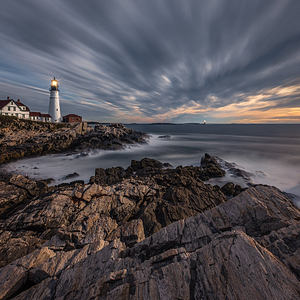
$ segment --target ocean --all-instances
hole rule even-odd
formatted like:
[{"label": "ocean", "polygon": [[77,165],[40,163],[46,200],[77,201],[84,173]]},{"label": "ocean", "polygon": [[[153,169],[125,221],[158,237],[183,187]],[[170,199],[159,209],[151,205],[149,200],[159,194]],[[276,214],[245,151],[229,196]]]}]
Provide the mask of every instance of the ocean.
[{"label": "ocean", "polygon": [[[276,125],[255,124],[251,125],[229,124],[219,125],[211,124],[206,125],[198,124],[129,124],[127,127],[148,133],[150,138],[147,144],[127,146],[124,150],[111,151],[103,150],[91,151],[85,155],[73,154],[56,154],[33,158],[25,159],[10,163],[5,168],[11,171],[16,171],[35,178],[54,178],[56,184],[73,180],[81,179],[87,181],[93,174],[96,167],[106,168],[116,166],[128,167],[132,159],[139,160],[145,157],[149,157],[170,163],[175,167],[179,165],[199,165],[202,156],[206,153],[217,156],[230,163],[235,163],[237,167],[250,173],[251,182],[271,185],[275,186],[287,192],[300,196],[300,124]],[[211,183],[221,185],[228,180],[233,181],[245,186],[247,182],[228,173],[225,178],[212,181]],[[66,181],[63,177],[76,171],[80,176]]]}]

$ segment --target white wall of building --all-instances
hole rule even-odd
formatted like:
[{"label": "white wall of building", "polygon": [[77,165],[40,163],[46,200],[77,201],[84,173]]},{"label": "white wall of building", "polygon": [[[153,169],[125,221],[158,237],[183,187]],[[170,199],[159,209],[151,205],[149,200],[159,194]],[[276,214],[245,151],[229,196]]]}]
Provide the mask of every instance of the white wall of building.
[{"label": "white wall of building", "polygon": [[41,118],[37,116],[30,116],[30,120],[37,121],[41,121]]},{"label": "white wall of building", "polygon": [[0,108],[0,112],[2,115],[11,116],[15,116],[22,119],[29,119],[29,111],[26,111],[26,107],[24,106],[19,107],[12,99],[8,104],[1,109]]},{"label": "white wall of building", "polygon": [[28,108],[24,105],[19,105],[23,103],[19,102],[15,102],[14,100],[10,100],[10,102],[0,109],[0,115],[17,117],[21,119],[26,119],[35,121],[50,122],[52,121],[51,117],[46,114],[34,115],[35,116],[30,115],[30,112]]},{"label": "white wall of building", "polygon": [[52,118],[50,117],[43,117],[42,115],[41,120],[41,121],[46,122],[52,122]]},{"label": "white wall of building", "polygon": [[52,122],[61,122],[61,115],[59,97],[59,91],[57,90],[51,90],[50,93],[49,110],[49,116],[50,114],[52,118]]}]

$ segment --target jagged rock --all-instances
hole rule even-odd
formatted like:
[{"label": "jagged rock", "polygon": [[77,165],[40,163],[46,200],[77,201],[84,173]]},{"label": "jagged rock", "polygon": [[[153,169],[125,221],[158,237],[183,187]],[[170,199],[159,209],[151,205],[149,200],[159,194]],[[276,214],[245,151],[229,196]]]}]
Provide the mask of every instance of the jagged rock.
[{"label": "jagged rock", "polygon": [[242,192],[243,188],[240,185],[232,183],[233,182],[227,182],[221,189],[221,190],[225,195],[230,197],[235,196]]},{"label": "jagged rock", "polygon": [[[299,281],[296,277],[299,271],[300,246],[297,238],[300,232],[300,213],[287,196],[275,188],[264,186],[257,186],[248,189],[226,202],[195,216],[173,223],[144,239],[140,236],[140,242],[126,245],[126,239],[122,239],[122,231],[127,236],[131,236],[138,228],[142,229],[140,221],[125,223],[110,234],[111,243],[95,238],[94,242],[78,249],[65,251],[60,245],[64,240],[54,242],[54,237],[39,249],[0,269],[0,281],[1,299],[15,295],[15,299],[176,299],[298,299],[300,292]],[[51,250],[51,243],[55,250]],[[93,188],[95,195],[97,191]]]},{"label": "jagged rock", "polygon": [[[121,168],[97,169],[89,184],[80,181],[48,187],[45,181],[36,181],[20,175],[0,175],[0,299],[215,299],[298,299],[300,292],[299,284],[300,274],[300,212],[287,195],[275,188],[260,185],[243,190],[240,186],[228,183],[221,188],[205,184],[204,180],[224,173],[217,159],[206,154],[202,160],[200,167],[186,167],[168,168],[161,162],[146,158],[140,161],[133,161],[127,169]],[[108,135],[117,133],[122,126],[117,125],[107,130],[100,127]]]},{"label": "jagged rock", "polygon": [[[149,158],[144,158],[140,161],[132,160],[130,166],[126,170],[121,167],[107,168],[109,169],[97,168],[95,171],[95,176],[91,177],[90,183],[109,184],[117,183],[127,178],[148,177],[156,178],[157,182],[161,179],[169,181],[173,178],[188,177],[198,180],[205,181],[211,178],[224,176],[225,172],[218,163],[215,158],[211,157],[207,154],[204,158],[201,167],[188,166],[184,167],[180,166],[175,169],[172,169],[170,164],[161,162],[157,160]],[[207,161],[209,156],[209,162]]]},{"label": "jagged rock", "polygon": [[43,181],[37,181],[30,179],[27,177],[22,175],[16,174],[10,178],[9,183],[13,186],[17,186],[15,187],[21,188],[26,191],[29,195],[33,197],[46,192],[48,187],[46,183]]},{"label": "jagged rock", "polygon": [[80,175],[76,172],[72,173],[71,173],[63,177],[63,180],[71,179],[79,176]]},{"label": "jagged rock", "polygon": [[[2,223],[3,232],[11,237],[9,244],[4,237],[0,239],[3,243],[0,249],[0,257],[1,265],[4,265],[19,257],[32,251],[46,241],[51,239],[65,241],[61,246],[65,249],[77,249],[93,242],[95,238],[103,240],[111,240],[111,236],[117,237],[129,244],[135,243],[159,230],[163,227],[173,222],[196,214],[224,202],[226,198],[221,191],[192,177],[189,172],[180,174],[176,170],[170,169],[171,173],[158,174],[148,177],[138,177],[121,179],[115,175],[125,172],[123,168],[113,168],[105,170],[101,183],[87,184],[76,182],[49,188],[46,193],[42,188],[38,189],[40,183],[15,175],[5,187],[8,192],[12,181],[27,190],[30,196],[19,209],[9,215]],[[131,230],[132,234],[126,233],[123,228],[127,226],[140,228],[142,225],[143,229]],[[7,251],[11,254],[6,256]],[[15,234],[22,232],[22,235]]]},{"label": "jagged rock", "polygon": [[133,246],[136,243],[141,241],[145,239],[144,229],[142,220],[138,219],[137,220],[133,220],[124,224],[113,231],[107,239],[109,241],[119,239],[126,244],[127,247]]},{"label": "jagged rock", "polygon": [[126,171],[121,167],[114,167],[106,169],[101,168],[97,168],[95,171],[95,175],[96,181],[98,184],[107,184],[109,185],[122,181],[127,175]]},{"label": "jagged rock", "polygon": [[46,240],[38,237],[36,233],[32,231],[22,231],[22,230],[18,232],[1,230],[0,233],[0,267],[4,266],[18,258],[26,255],[42,245]]},{"label": "jagged rock", "polygon": [[153,159],[149,158],[145,158],[140,161],[132,160],[131,163],[131,168],[135,171],[139,170],[140,169],[150,168],[155,169],[162,169],[163,165],[160,161]]},{"label": "jagged rock", "polygon": [[76,125],[64,124],[58,124],[37,122],[26,120],[16,119],[9,117],[0,116],[1,121],[5,118],[7,122],[1,122],[0,131],[4,136],[0,140],[0,164],[13,160],[29,156],[38,155],[49,153],[61,152],[72,148],[73,143],[79,136],[87,134],[91,130],[86,123],[81,123]]},{"label": "jagged rock", "polygon": [[95,171],[95,176],[90,177],[90,183],[95,183],[104,185],[108,185],[120,182],[125,179],[131,177],[129,176],[133,175],[133,170],[130,165],[126,170],[122,167],[114,167],[105,169],[101,168],[96,168]]},{"label": "jagged rock", "polygon": [[[123,234],[131,244],[141,240],[142,235],[148,236],[175,221],[191,216],[220,204],[226,200],[222,192],[215,188],[202,182],[203,172],[202,168],[196,167],[181,167],[174,169],[163,169],[163,164],[157,161],[149,159],[145,159],[133,165],[137,171],[129,171],[122,168],[96,169],[96,183],[87,185],[80,181],[49,188],[44,182],[35,181],[20,175],[13,175],[3,186],[3,199],[8,199],[11,206],[2,210],[10,209],[11,213],[5,216],[5,220],[2,225],[0,256],[1,265],[4,265],[32,251],[48,240],[57,237],[58,240],[64,240],[63,249],[76,249],[91,243],[97,236],[103,240],[110,240],[110,236],[115,236],[121,238]],[[117,229],[135,220],[139,220],[139,226],[143,226],[143,234],[133,233],[131,238],[123,230]],[[11,200],[14,194],[10,194],[12,184],[20,194],[18,200]],[[137,172],[148,168],[153,171],[147,173]],[[18,210],[13,211],[18,204]]]},{"label": "jagged rock", "polygon": [[13,160],[19,159],[27,156],[42,155],[49,153],[54,153],[66,151],[78,151],[94,149],[113,149],[122,148],[125,144],[142,143],[146,142],[147,135],[127,128],[121,124],[107,126],[103,125],[99,126],[94,129],[88,126],[86,122],[80,123],[75,125],[63,123],[59,124],[38,122],[8,117],[4,116],[0,116],[0,164]]},{"label": "jagged rock", "polygon": [[47,183],[44,181],[38,181],[32,180],[22,175],[9,175],[0,182],[0,218],[2,218],[19,205],[27,202],[35,196],[41,194],[46,193],[48,189]]},{"label": "jagged rock", "polygon": [[[235,177],[239,177],[243,179],[244,181],[250,185],[251,183],[251,178],[254,174],[251,173],[241,169],[237,167],[238,166],[234,163],[229,162],[225,161],[220,158],[217,159],[221,162],[221,164],[231,175]],[[261,170],[260,172],[262,173]]]},{"label": "jagged rock", "polygon": [[0,217],[5,213],[20,203],[22,203],[27,197],[27,193],[24,189],[16,187],[16,186],[13,187],[8,185],[4,182],[0,182]]},{"label": "jagged rock", "polygon": [[73,142],[73,147],[79,149],[118,149],[122,148],[124,144],[145,143],[148,136],[141,132],[134,131],[133,129],[127,128],[121,124],[112,124],[108,125],[96,125],[94,129],[87,134],[81,136]]},{"label": "jagged rock", "polygon": [[205,153],[203,157],[201,159],[201,166],[204,167],[208,167],[210,165],[217,165],[218,163],[215,157],[213,157],[207,153]]},{"label": "jagged rock", "polygon": [[201,166],[203,169],[206,176],[207,177],[202,179],[205,180],[207,180],[211,178],[220,177],[226,176],[225,175],[225,171],[223,170],[215,157],[208,155],[210,154],[205,153],[204,157],[201,158]]}]

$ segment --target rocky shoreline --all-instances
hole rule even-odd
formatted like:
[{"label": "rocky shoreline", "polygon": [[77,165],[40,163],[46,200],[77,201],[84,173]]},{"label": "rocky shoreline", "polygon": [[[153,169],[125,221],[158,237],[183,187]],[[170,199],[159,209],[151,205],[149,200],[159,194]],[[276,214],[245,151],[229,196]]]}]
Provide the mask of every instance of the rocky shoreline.
[{"label": "rocky shoreline", "polygon": [[93,129],[85,122],[73,125],[60,123],[61,124],[45,123],[19,119],[12,117],[0,116],[0,164],[27,157],[70,151],[79,153],[84,150],[97,149],[114,150],[123,148],[126,144],[145,143],[148,137],[146,134],[127,128],[121,124],[101,125],[96,125]]},{"label": "rocky shoreline", "polygon": [[[18,174],[0,174],[0,299],[252,299],[298,299],[300,294],[300,211],[293,203],[288,195],[273,187],[261,185],[254,185],[244,188],[230,182],[221,187],[203,182],[215,178],[221,178],[226,174],[219,159],[205,154],[198,166],[181,166],[174,168],[168,164],[147,157],[139,161],[133,160],[127,168],[117,167],[105,169],[97,168],[88,183],[77,181],[49,187],[47,180],[34,180]],[[146,136],[119,125],[109,127],[101,125],[93,130],[81,127],[80,131],[66,148],[57,146],[57,151],[70,148],[80,150],[88,148],[114,149],[129,143],[144,142]],[[47,129],[60,132],[60,137],[67,136],[75,127]],[[36,140],[45,135],[45,141],[49,140],[50,132],[43,131]],[[236,176],[246,176],[233,167],[229,166]]]}]

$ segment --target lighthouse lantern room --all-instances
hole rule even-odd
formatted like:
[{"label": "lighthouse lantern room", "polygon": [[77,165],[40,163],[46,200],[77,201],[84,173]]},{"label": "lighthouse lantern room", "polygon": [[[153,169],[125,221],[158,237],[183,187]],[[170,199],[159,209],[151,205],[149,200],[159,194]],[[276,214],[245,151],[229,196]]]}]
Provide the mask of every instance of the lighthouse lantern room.
[{"label": "lighthouse lantern room", "polygon": [[59,89],[58,80],[54,77],[52,81],[51,79],[50,93],[49,110],[49,114],[52,118],[52,122],[61,122],[60,101],[59,103]]}]

